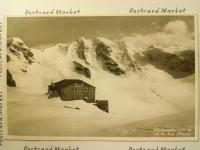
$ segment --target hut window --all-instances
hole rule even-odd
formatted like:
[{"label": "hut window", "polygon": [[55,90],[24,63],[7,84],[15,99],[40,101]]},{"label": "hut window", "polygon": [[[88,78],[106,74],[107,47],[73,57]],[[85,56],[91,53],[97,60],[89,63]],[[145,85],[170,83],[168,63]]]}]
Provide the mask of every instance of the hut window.
[{"label": "hut window", "polygon": [[88,91],[88,87],[85,87],[85,91]]},{"label": "hut window", "polygon": [[75,92],[78,92],[78,88],[76,86],[74,89]]}]

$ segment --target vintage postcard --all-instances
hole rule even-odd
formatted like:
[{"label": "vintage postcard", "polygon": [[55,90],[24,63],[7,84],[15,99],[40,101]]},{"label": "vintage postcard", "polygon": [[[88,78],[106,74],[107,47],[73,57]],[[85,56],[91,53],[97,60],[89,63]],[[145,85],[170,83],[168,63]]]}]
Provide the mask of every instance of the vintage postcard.
[{"label": "vintage postcard", "polygon": [[197,22],[196,15],[162,15],[122,16],[117,16],[19,16],[8,16],[4,18],[6,23],[6,61],[7,83],[6,90],[7,98],[5,104],[5,139],[41,140],[56,139],[70,140],[74,139],[79,140],[144,141],[193,141],[198,140],[198,75]]}]

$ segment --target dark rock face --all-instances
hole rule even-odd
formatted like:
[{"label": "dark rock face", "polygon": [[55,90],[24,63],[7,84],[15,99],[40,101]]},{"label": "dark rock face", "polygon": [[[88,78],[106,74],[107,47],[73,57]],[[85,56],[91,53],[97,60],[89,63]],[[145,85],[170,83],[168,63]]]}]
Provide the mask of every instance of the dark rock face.
[{"label": "dark rock face", "polygon": [[78,73],[83,75],[88,78],[91,78],[91,74],[89,69],[86,67],[85,67],[79,63],[77,62],[73,62],[75,67],[75,69],[77,72]]},{"label": "dark rock face", "polygon": [[12,42],[13,44],[13,39],[12,38],[8,38],[7,41],[7,47],[11,46]]},{"label": "dark rock face", "polygon": [[112,73],[116,75],[121,75],[126,73],[121,69],[120,69],[118,65],[110,56],[110,51],[111,53],[110,47],[107,46],[101,43],[99,43],[96,48],[95,51],[96,49],[97,59],[99,59],[102,63],[104,68],[108,70]]},{"label": "dark rock face", "polygon": [[194,73],[195,71],[195,70],[194,51],[184,51],[179,53],[181,54],[174,54],[163,51],[161,49],[155,48],[151,48],[151,49],[144,52],[144,58],[146,61],[147,62],[155,66],[156,68],[164,70],[174,77],[175,78],[182,78]]},{"label": "dark rock face", "polygon": [[192,50],[186,50],[179,52],[178,55],[189,61],[193,63],[195,63],[195,52]]},{"label": "dark rock face", "polygon": [[7,71],[7,85],[11,87],[16,87],[16,83],[11,74],[8,69]]},{"label": "dark rock face", "polygon": [[7,61],[8,63],[11,59],[9,55],[7,53]]}]

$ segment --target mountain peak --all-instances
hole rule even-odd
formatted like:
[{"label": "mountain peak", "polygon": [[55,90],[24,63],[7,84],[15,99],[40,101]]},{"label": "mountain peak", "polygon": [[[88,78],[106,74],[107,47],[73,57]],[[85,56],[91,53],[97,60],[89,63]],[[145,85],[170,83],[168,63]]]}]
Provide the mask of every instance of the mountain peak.
[{"label": "mountain peak", "polygon": [[28,47],[21,38],[17,37],[9,37],[7,41],[7,46],[9,46],[13,44],[16,45],[26,48],[28,48]]},{"label": "mountain peak", "polygon": [[28,47],[20,38],[16,37],[10,37],[12,38],[8,38],[7,43],[8,52],[8,56],[9,58],[11,54],[19,59],[20,59],[24,58],[29,64],[33,63],[34,59],[33,61],[33,55],[35,55],[31,52],[31,48]]},{"label": "mountain peak", "polygon": [[153,45],[151,45],[146,49],[151,50],[155,48],[156,48],[155,45],[151,44]]},{"label": "mountain peak", "polygon": [[95,40],[96,42],[102,44],[106,46],[111,47],[115,45],[115,43],[108,39],[104,37],[96,37]]},{"label": "mountain peak", "polygon": [[88,48],[92,47],[92,41],[83,37],[80,37],[77,41],[77,42],[79,46],[80,47],[84,49],[88,49]]}]

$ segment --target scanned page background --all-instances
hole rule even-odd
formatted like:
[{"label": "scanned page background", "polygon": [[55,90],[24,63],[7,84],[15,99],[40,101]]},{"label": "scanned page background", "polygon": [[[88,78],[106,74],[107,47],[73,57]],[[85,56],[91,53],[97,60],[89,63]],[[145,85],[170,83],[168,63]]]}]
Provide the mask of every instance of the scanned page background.
[{"label": "scanned page background", "polygon": [[[30,10],[48,10],[53,8],[56,9],[62,9],[64,10],[72,8],[73,9],[80,9],[81,12],[80,15],[135,15],[129,13],[130,8],[136,8],[134,9],[145,8],[155,8],[159,7],[173,9],[177,7],[180,8],[185,8],[188,10],[185,12],[194,14],[195,13],[199,15],[200,11],[200,1],[196,0],[167,0],[169,1],[163,0],[127,0],[123,1],[119,0],[103,0],[99,1],[95,0],[70,0],[72,1],[66,0],[61,0],[57,1],[49,0],[35,0],[31,1],[23,0],[2,0],[0,3],[0,19],[3,20],[3,15],[24,15],[25,10],[29,9]],[[95,149],[93,150],[105,149],[128,150],[130,146],[139,147],[143,146],[145,148],[154,148],[158,146],[166,146],[170,148],[177,147],[175,146],[182,147],[186,147],[186,150],[198,150],[200,147],[200,141],[194,142],[119,142],[97,141],[4,141],[3,146],[0,147],[0,150],[23,150],[25,146],[35,147],[33,146],[44,147],[56,146],[65,147],[78,147],[82,150]],[[198,28],[200,27],[199,16],[198,18]],[[198,37],[200,36],[198,31]]]}]

